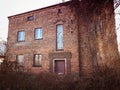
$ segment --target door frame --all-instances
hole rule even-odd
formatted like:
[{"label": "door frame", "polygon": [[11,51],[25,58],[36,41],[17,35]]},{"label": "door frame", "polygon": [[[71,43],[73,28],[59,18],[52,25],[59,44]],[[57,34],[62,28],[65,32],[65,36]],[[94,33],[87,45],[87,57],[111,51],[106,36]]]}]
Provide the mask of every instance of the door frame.
[{"label": "door frame", "polygon": [[57,59],[53,59],[53,73],[55,73],[55,61],[58,61],[56,60],[60,61],[59,60],[64,61],[65,61],[65,74],[67,74],[67,62],[66,58],[55,58]]}]

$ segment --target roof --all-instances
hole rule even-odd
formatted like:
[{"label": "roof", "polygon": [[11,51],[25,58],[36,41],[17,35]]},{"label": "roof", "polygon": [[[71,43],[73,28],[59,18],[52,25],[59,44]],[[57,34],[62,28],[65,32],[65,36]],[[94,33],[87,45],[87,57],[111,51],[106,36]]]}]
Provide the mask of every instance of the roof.
[{"label": "roof", "polygon": [[34,12],[41,10],[47,9],[52,7],[61,6],[67,5],[71,2],[70,1],[66,1],[68,2],[65,2],[53,5],[41,8],[34,10],[33,10],[26,12],[14,15],[10,16],[7,17],[10,18],[15,16],[19,16],[20,15],[29,13]]}]

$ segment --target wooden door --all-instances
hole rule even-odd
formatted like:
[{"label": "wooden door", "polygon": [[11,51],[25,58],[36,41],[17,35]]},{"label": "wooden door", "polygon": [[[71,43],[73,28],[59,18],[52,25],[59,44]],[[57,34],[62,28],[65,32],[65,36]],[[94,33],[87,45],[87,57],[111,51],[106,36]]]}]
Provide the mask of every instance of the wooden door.
[{"label": "wooden door", "polygon": [[65,60],[55,60],[55,68],[54,66],[55,73],[60,74],[58,75],[62,74],[65,74]]}]

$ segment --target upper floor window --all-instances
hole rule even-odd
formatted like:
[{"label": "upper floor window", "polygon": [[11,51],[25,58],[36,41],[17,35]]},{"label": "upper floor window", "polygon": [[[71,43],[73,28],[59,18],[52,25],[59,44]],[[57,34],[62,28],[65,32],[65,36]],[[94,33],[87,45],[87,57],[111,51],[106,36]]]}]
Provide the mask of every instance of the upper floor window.
[{"label": "upper floor window", "polygon": [[57,50],[62,50],[63,48],[63,25],[57,25]]},{"label": "upper floor window", "polygon": [[33,66],[41,66],[42,55],[38,54],[36,54],[35,53],[34,58]]},{"label": "upper floor window", "polygon": [[25,31],[19,31],[18,34],[18,41],[25,41]]},{"label": "upper floor window", "polygon": [[17,63],[19,66],[23,66],[24,62],[24,55],[17,55]]},{"label": "upper floor window", "polygon": [[62,12],[62,10],[60,9],[58,9],[58,14],[61,14]]},{"label": "upper floor window", "polygon": [[30,21],[34,20],[34,17],[32,16],[30,16],[26,18],[28,19],[26,20]]},{"label": "upper floor window", "polygon": [[36,28],[35,31],[35,39],[42,39],[42,28]]}]

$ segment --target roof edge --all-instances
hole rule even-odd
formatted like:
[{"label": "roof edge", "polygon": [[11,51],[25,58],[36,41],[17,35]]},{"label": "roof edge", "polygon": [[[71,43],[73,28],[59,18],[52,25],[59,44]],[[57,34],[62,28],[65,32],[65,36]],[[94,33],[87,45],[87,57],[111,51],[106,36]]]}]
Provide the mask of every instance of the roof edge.
[{"label": "roof edge", "polygon": [[10,18],[16,16],[22,15],[23,14],[27,14],[28,13],[37,11],[49,8],[54,7],[60,5],[66,5],[70,3],[72,1],[68,1],[64,2],[52,5],[41,8],[33,10],[32,10],[18,14],[9,16],[7,17]]}]

